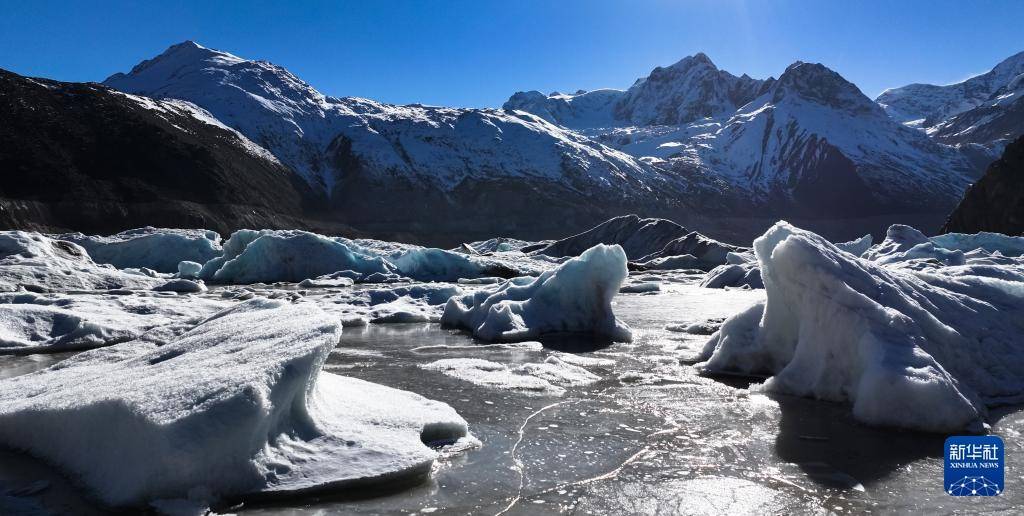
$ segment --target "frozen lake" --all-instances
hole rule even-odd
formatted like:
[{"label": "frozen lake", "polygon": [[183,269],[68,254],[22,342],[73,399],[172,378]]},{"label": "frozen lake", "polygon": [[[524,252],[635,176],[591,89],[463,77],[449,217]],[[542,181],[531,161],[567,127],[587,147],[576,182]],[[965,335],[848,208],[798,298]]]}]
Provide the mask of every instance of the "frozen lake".
[{"label": "frozen lake", "polygon": [[[386,324],[347,328],[324,370],[418,393],[451,405],[466,420],[482,447],[443,457],[423,483],[260,505],[248,504],[223,510],[252,514],[393,513],[530,514],[561,512],[611,514],[927,513],[982,511],[1013,513],[1024,501],[1022,474],[1012,459],[1024,455],[1024,412],[1008,409],[996,417],[992,432],[1004,438],[1008,463],[1005,495],[993,498],[955,499],[942,492],[942,436],[867,427],[852,420],[848,407],[786,396],[758,394],[748,388],[757,378],[701,378],[684,359],[701,349],[708,336],[666,330],[666,326],[720,320],[763,298],[763,291],[702,289],[682,277],[660,282],[660,292],[618,295],[614,309],[617,316],[633,328],[634,342],[610,344],[570,338],[546,343],[546,349],[480,345],[465,334],[432,323]],[[37,491],[17,499],[28,507],[58,512],[100,512],[80,491],[38,462],[10,451],[0,455],[0,486]],[[521,372],[552,357],[582,368],[597,378],[581,383],[552,381],[553,390],[526,389],[521,385],[471,381],[421,366],[445,359],[482,359]],[[18,375],[49,366],[68,354],[0,358],[0,378]]]}]

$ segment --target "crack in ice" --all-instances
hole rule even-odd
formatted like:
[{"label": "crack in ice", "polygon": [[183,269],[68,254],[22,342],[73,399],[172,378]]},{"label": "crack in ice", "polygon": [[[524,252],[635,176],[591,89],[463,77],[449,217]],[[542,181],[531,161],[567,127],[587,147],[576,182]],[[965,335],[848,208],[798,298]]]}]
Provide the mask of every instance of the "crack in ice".
[{"label": "crack in ice", "polygon": [[511,456],[513,460],[513,466],[516,470],[519,476],[519,483],[516,494],[505,508],[495,514],[495,516],[500,516],[506,513],[520,501],[525,484],[525,474],[523,462],[518,458],[517,454],[518,448],[524,437],[526,427],[532,419],[551,408],[578,400],[566,400],[547,405],[530,414],[524,421],[518,430],[518,436],[510,451]]}]

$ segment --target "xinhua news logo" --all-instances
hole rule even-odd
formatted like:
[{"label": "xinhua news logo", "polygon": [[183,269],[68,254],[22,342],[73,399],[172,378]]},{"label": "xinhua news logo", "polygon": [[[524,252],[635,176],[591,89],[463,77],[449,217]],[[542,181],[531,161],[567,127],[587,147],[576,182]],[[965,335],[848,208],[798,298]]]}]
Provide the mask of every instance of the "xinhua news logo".
[{"label": "xinhua news logo", "polygon": [[952,496],[998,496],[1004,491],[1004,448],[1002,438],[990,434],[988,436],[951,436],[945,442],[945,451],[944,485],[946,493]]}]

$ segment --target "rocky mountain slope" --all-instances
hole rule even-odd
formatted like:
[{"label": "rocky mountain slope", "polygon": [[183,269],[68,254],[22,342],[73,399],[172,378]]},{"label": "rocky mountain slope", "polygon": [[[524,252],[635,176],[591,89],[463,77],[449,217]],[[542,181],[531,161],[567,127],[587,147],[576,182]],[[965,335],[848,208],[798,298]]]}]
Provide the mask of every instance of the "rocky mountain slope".
[{"label": "rocky mountain slope", "polygon": [[68,83],[23,77],[0,69],[0,207],[0,227],[49,230],[75,229],[90,232],[111,232],[147,224],[166,226],[209,228],[225,232],[244,227],[284,227],[299,224],[307,207],[317,204],[316,195],[274,156],[199,108],[181,101],[162,101],[121,93],[97,84]]},{"label": "rocky mountain slope", "polygon": [[982,231],[1003,233],[1010,235],[1024,235],[1024,137],[1019,137],[1016,141],[1007,146],[1002,157],[991,165],[981,179],[969,188],[963,199],[951,215],[942,232],[974,233]]}]

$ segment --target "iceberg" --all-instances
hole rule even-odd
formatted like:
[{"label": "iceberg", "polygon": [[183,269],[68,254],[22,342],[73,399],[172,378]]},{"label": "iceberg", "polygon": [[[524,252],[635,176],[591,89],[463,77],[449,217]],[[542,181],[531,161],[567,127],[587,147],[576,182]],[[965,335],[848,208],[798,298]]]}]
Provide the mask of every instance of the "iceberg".
[{"label": "iceberg", "polygon": [[[584,232],[549,243],[535,249],[531,246],[523,248],[524,252],[532,252],[553,257],[576,256],[597,244],[611,245],[616,244],[622,247],[629,258],[633,259],[661,251],[672,241],[687,234],[687,229],[669,220],[653,218],[642,219],[634,214],[612,218]],[[686,253],[674,253],[680,255]]]},{"label": "iceberg", "polygon": [[871,234],[867,234],[859,238],[851,241],[840,243],[835,243],[836,247],[855,256],[861,256],[869,249],[870,249],[873,243],[873,238]]},{"label": "iceberg", "polygon": [[[197,276],[211,282],[235,284],[314,281],[310,283],[323,283],[341,273],[359,283],[388,283],[408,278],[420,281],[455,281],[461,278],[492,277],[496,276],[505,278],[538,273],[539,266],[516,265],[516,260],[506,260],[461,254],[453,251],[365,239],[357,240],[325,236],[298,230],[241,230],[232,234],[223,247],[223,255],[207,261]],[[186,264],[186,272],[193,268]]]},{"label": "iceberg", "polygon": [[697,260],[693,268],[708,270],[728,262],[730,255],[739,255],[747,253],[749,249],[720,242],[697,232],[691,232],[669,242],[656,252],[641,257],[638,262],[652,262],[657,259],[675,256],[683,256],[688,255],[692,256]]},{"label": "iceberg", "polygon": [[156,501],[189,499],[207,504],[253,497],[266,498],[427,476],[438,452],[431,448],[468,438],[466,422],[448,405],[423,398],[419,395],[320,371],[325,359],[339,341],[341,324],[312,305],[255,299],[217,313],[165,345],[134,341],[83,353],[41,371],[0,381],[0,444],[32,454],[63,470],[110,507],[139,508]]},{"label": "iceberg", "polygon": [[186,261],[205,263],[221,254],[220,235],[214,231],[193,229],[171,229],[147,227],[124,231],[110,236],[90,236],[79,233],[72,233],[55,236],[57,238],[75,243],[83,247],[95,263],[112,264],[118,269],[133,268],[146,268],[165,273],[177,272],[179,262]]},{"label": "iceberg", "polygon": [[[937,432],[981,430],[988,406],[1024,401],[1024,269],[1018,265],[974,267],[952,266],[916,271],[852,256],[816,234],[780,222],[755,241],[754,247],[766,289],[766,300],[727,320],[705,346],[698,369],[707,372],[732,372],[772,375],[762,389],[852,404],[853,417],[865,423]],[[870,254],[903,253],[922,243],[915,232],[895,225],[884,242]]]},{"label": "iceberg", "polygon": [[120,271],[109,265],[96,264],[82,247],[71,242],[56,239],[35,232],[15,231],[0,231],[0,291],[12,292],[22,289],[36,291],[103,290],[129,288],[148,289],[165,281],[156,277]]},{"label": "iceberg", "polygon": [[666,256],[640,262],[630,262],[631,270],[638,270],[642,271],[651,270],[668,270],[691,269],[700,269],[704,264],[693,255],[686,254],[684,255]]},{"label": "iceberg", "polygon": [[710,288],[740,287],[755,288],[764,288],[760,269],[756,262],[752,263],[732,264],[721,265],[709,271],[700,284],[701,287]]},{"label": "iceberg", "polygon": [[989,253],[999,253],[1004,256],[1017,257],[1024,254],[1024,237],[1018,236],[1009,236],[999,233],[982,232],[975,234],[951,233],[931,237],[930,241],[943,248],[966,252],[981,249]]},{"label": "iceberg", "polygon": [[628,275],[625,253],[620,246],[599,244],[552,270],[545,272],[536,278],[515,278],[493,289],[486,289],[462,296],[455,296],[449,299],[442,314],[441,323],[446,326],[468,329],[476,337],[485,341],[503,341],[508,342],[534,340],[542,335],[556,333],[587,333],[617,341],[630,341],[631,333],[628,327],[616,319],[612,310],[611,302]]},{"label": "iceberg", "polygon": [[272,231],[239,230],[232,234],[223,246],[224,254],[205,263],[199,275],[203,279],[220,283],[244,284],[262,282],[299,282],[303,280],[350,269],[363,274],[384,273],[393,273],[393,266],[380,257],[364,254],[356,247],[341,241],[305,231],[292,230]]},{"label": "iceberg", "polygon": [[519,271],[495,262],[491,262],[483,258],[435,248],[419,248],[409,250],[391,260],[400,274],[421,281],[456,281],[461,278],[495,277],[510,278],[523,274]]}]

